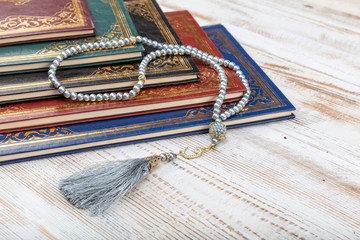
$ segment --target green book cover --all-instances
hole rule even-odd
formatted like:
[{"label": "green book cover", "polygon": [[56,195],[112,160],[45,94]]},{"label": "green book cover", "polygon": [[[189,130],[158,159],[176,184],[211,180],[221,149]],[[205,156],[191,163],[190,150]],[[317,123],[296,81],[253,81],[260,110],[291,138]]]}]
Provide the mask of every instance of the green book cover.
[{"label": "green book cover", "polygon": [[[69,40],[41,42],[10,46],[0,47],[0,75],[5,74],[28,71],[43,70],[47,68],[56,56],[69,47],[89,43],[119,39],[137,35],[134,25],[126,9],[122,0],[92,0],[87,2],[95,27],[95,37],[84,38]],[[132,46],[128,46],[123,48],[98,50],[84,53],[74,56],[64,61],[62,65],[69,65],[73,67],[81,65],[85,66],[102,63],[136,60],[141,59],[144,48],[140,43]]]}]

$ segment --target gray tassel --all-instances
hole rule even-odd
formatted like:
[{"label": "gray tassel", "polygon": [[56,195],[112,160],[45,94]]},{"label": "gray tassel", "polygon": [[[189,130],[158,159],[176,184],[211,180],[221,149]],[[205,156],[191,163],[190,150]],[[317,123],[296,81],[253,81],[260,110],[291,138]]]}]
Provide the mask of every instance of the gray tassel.
[{"label": "gray tassel", "polygon": [[61,180],[59,188],[70,203],[81,209],[86,209],[90,211],[92,215],[96,215],[103,214],[111,205],[122,197],[128,192],[148,173],[156,166],[160,163],[162,159],[158,154],[152,157],[132,159],[123,161],[107,162],[76,173],[66,179]]}]

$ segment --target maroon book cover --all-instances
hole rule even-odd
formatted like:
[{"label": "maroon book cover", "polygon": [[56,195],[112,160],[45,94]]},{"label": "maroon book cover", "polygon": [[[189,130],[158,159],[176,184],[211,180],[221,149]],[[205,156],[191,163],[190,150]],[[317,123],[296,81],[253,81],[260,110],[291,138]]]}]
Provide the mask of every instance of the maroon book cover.
[{"label": "maroon book cover", "polygon": [[[138,96],[128,101],[86,102],[73,101],[68,99],[63,98],[12,104],[6,105],[0,108],[0,132],[16,131],[34,128],[56,126],[60,125],[135,115],[186,108],[197,106],[205,106],[213,104],[218,96],[220,81],[217,72],[208,65],[197,59],[194,59],[196,64],[200,71],[200,82],[161,87],[143,89]],[[223,57],[202,29],[187,11],[181,11],[182,12],[165,13],[177,34],[185,45],[191,45],[214,56]],[[238,100],[246,90],[241,81],[232,70],[225,68],[225,71],[228,78],[227,101],[232,100]]]},{"label": "maroon book cover", "polygon": [[81,37],[92,36],[95,34],[95,27],[85,0],[50,0],[46,1],[42,0],[2,0],[0,10],[0,46],[31,42]]}]

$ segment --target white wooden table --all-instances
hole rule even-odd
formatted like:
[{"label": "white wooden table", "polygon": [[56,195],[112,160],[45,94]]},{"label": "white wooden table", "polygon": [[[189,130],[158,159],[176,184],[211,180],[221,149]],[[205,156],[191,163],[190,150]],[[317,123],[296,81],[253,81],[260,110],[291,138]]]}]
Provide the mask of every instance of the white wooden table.
[{"label": "white wooden table", "polygon": [[0,167],[0,239],[269,239],[360,239],[360,16],[360,0],[320,0],[314,1],[248,0],[188,0],[174,1],[158,0],[164,11],[188,9],[196,18],[201,25],[223,23],[297,108],[296,119],[228,131],[228,140],[222,143],[220,148],[197,160],[189,161],[179,159],[170,164],[165,164],[158,168],[126,197],[117,204],[103,217],[93,217],[67,203],[57,189],[58,181],[83,167],[107,160],[123,159],[142,156],[185,147],[191,142],[200,145],[208,142],[208,135],[197,135],[160,141],[106,149],[4,166]]}]

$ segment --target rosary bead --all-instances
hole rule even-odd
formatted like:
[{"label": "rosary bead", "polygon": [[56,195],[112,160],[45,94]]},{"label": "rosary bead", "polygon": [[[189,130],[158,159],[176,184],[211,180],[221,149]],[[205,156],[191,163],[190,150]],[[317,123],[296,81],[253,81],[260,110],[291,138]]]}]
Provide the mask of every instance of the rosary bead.
[{"label": "rosary bead", "polygon": [[[81,44],[81,51],[87,51],[88,49],[87,45],[83,44],[82,46]],[[110,48],[111,47],[111,43],[109,41],[108,43],[110,44]]]},{"label": "rosary bead", "polygon": [[163,48],[163,44],[162,43],[158,43],[157,48],[162,49]]},{"label": "rosary bead", "polygon": [[50,69],[49,71],[48,69],[48,74],[50,78],[50,75],[54,75],[55,74],[55,70],[54,69]]},{"label": "rosary bead", "polygon": [[243,108],[245,105],[246,104],[242,102],[241,104],[240,102],[236,105],[239,109],[243,109]]},{"label": "rosary bead", "polygon": [[175,47],[174,46],[173,44],[169,44],[168,47],[169,48],[171,49]]},{"label": "rosary bead", "polygon": [[107,101],[111,98],[110,97],[108,93],[104,93],[103,96],[103,100]]},{"label": "rosary bead", "polygon": [[159,155],[162,161],[166,161],[167,157],[166,157],[165,153],[163,153],[159,154]]},{"label": "rosary bead", "polygon": [[179,51],[177,48],[173,48],[175,49],[172,49],[173,53],[173,55],[178,55]]},{"label": "rosary bead", "polygon": [[132,98],[136,96],[136,92],[134,90],[130,90],[129,93],[129,98]]},{"label": "rosary bead", "polygon": [[60,62],[59,60],[55,59],[52,64],[57,67],[59,66]]},{"label": "rosary bead", "polygon": [[92,101],[96,101],[96,95],[94,94],[90,94],[89,96],[89,100]]},{"label": "rosary bead", "polygon": [[140,87],[137,85],[136,84],[133,88],[133,90],[136,94],[137,93],[140,91]]},{"label": "rosary bead", "polygon": [[84,101],[88,102],[89,100],[90,102],[90,96],[88,94],[84,94]]},{"label": "rosary bead", "polygon": [[243,97],[245,98],[249,98],[250,96],[250,94],[246,92]]},{"label": "rosary bead", "polygon": [[215,63],[218,63],[219,59],[219,57],[215,56],[213,59]]},{"label": "rosary bead", "polygon": [[235,115],[236,114],[234,110],[232,109],[230,109],[228,110],[231,115]]},{"label": "rosary bead", "polygon": [[75,47],[71,47],[70,50],[71,54],[74,55],[72,54],[77,54],[77,51]]},{"label": "rosary bead", "polygon": [[144,82],[142,81],[138,81],[137,85],[141,86],[140,87],[141,89],[144,85]]},{"label": "rosary bead", "polygon": [[156,57],[160,57],[161,55],[161,51],[159,50],[157,50],[155,51]]},{"label": "rosary bead", "polygon": [[142,41],[142,37],[141,36],[137,36],[136,38],[136,42],[139,43],[143,42]]},{"label": "rosary bead", "polygon": [[93,43],[89,43],[88,42],[87,47],[89,50],[93,50],[94,48],[94,44]]},{"label": "rosary bead", "polygon": [[63,94],[65,98],[69,98],[71,93],[69,92],[71,91],[65,90]]},{"label": "rosary bead", "polygon": [[191,50],[189,49],[185,49],[185,53],[186,55],[190,55],[191,54]]},{"label": "rosary bead", "polygon": [[63,86],[61,86],[58,88],[58,92],[61,94],[63,94],[65,92],[66,88]]},{"label": "rosary bead", "polygon": [[156,57],[156,53],[154,52],[152,52],[148,55],[150,55],[151,59],[155,59]]},{"label": "rosary bead", "polygon": [[226,116],[223,112],[220,116],[220,118],[224,121],[228,118]]},{"label": "rosary bead", "polygon": [[77,93],[73,92],[70,93],[70,97],[72,100],[76,100],[77,98]]},{"label": "rosary bead", "polygon": [[196,58],[201,59],[202,59],[202,54],[198,52],[196,55]]},{"label": "rosary bead", "polygon": [[131,39],[127,38],[122,39],[124,40],[125,45],[129,45],[130,44],[130,40]]},{"label": "rosary bead", "polygon": [[63,61],[63,56],[62,55],[58,55],[56,58],[56,60],[60,61],[59,62]]},{"label": "rosary bead", "polygon": [[185,50],[181,48],[180,50],[179,48],[179,55],[184,55],[185,54]]},{"label": "rosary bead", "polygon": [[212,116],[213,121],[214,120],[219,119],[219,117],[220,117],[218,113],[214,113]]},{"label": "rosary bead", "polygon": [[94,49],[99,49],[100,48],[100,44],[97,42],[95,43],[94,44]]},{"label": "rosary bead", "polygon": [[220,58],[219,57],[218,64],[220,65],[224,64],[224,59]]},{"label": "rosary bead", "polygon": [[162,56],[165,56],[166,55],[166,51],[167,50],[163,49],[160,51]]},{"label": "rosary bead", "polygon": [[222,105],[216,102],[214,105],[214,109],[220,109],[221,106]]},{"label": "rosary bead", "polygon": [[70,50],[71,49],[66,49],[65,52],[68,57],[73,55]]},{"label": "rosary bead", "polygon": [[233,68],[233,71],[236,72],[240,70],[240,67],[237,65],[236,64]]},{"label": "rosary bead", "polygon": [[169,161],[171,161],[175,159],[175,154],[171,152],[169,154]]},{"label": "rosary bead", "polygon": [[173,52],[172,49],[168,48],[166,50],[166,54],[168,55],[172,55]]},{"label": "rosary bead", "polygon": [[213,138],[212,141],[213,142],[211,143],[218,144],[219,140],[215,138]]},{"label": "rosary bead", "polygon": [[235,113],[239,113],[240,112],[240,108],[236,106],[234,106],[233,109],[235,112]]},{"label": "rosary bead", "polygon": [[99,44],[99,48],[102,49],[104,49],[106,47],[105,42],[100,42]]},{"label": "rosary bead", "polygon": [[225,95],[219,95],[218,98],[219,99],[222,101],[223,101],[225,97],[223,96]]},{"label": "rosary bead", "polygon": [[53,86],[57,89],[61,86],[61,83],[59,81],[55,80],[53,81],[52,82]]},{"label": "rosary bead", "polygon": [[96,95],[96,100],[99,101],[103,101],[104,99],[103,95],[99,93],[99,94]]},{"label": "rosary bead", "polygon": [[119,45],[120,47],[121,45],[121,47],[125,45],[125,44],[124,40],[120,40],[118,41]]},{"label": "rosary bead", "polygon": [[234,62],[230,62],[228,65],[229,68],[232,69],[233,69],[236,64]]},{"label": "rosary bead", "polygon": [[62,59],[66,59],[68,56],[66,53],[66,51],[63,51],[60,55],[64,58]]},{"label": "rosary bead", "polygon": [[79,93],[77,94],[77,98],[79,101],[83,101],[84,99],[84,95],[81,93]]},{"label": "rosary bead", "polygon": [[111,44],[111,46],[116,48],[116,47],[120,46],[119,45],[118,41],[112,41]]},{"label": "rosary bead", "polygon": [[109,94],[109,100],[114,101],[112,100],[116,100],[116,94],[113,92]]},{"label": "rosary bead", "polygon": [[220,109],[218,108],[214,108],[213,111],[214,114],[220,114]]},{"label": "rosary bead", "polygon": [[220,94],[225,96],[226,94],[226,90],[220,89],[219,94],[220,96]]},{"label": "rosary bead", "polygon": [[197,51],[191,51],[190,56],[192,57],[196,57],[197,53]]},{"label": "rosary bead", "polygon": [[124,93],[123,95],[123,99],[126,100],[128,100],[130,98],[129,93]]},{"label": "rosary bead", "polygon": [[146,37],[142,37],[142,43],[144,43],[148,41],[148,38]]},{"label": "rosary bead", "polygon": [[224,64],[225,67],[228,67],[230,62],[229,60],[225,60],[223,64]]},{"label": "rosary bead", "polygon": [[119,92],[119,93],[116,94],[116,98],[119,100],[122,100],[123,96],[123,94]]}]

